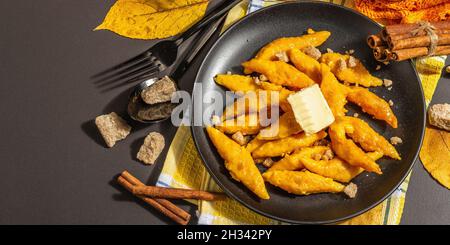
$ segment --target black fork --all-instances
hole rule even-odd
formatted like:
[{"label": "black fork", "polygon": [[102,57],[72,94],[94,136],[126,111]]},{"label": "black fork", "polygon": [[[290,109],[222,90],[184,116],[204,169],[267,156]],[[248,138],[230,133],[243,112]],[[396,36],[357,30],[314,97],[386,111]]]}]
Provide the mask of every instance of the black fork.
[{"label": "black fork", "polygon": [[100,85],[113,83],[119,81],[123,81],[123,84],[140,80],[142,76],[148,77],[163,71],[172,65],[176,61],[178,54],[178,48],[182,43],[200,30],[207,26],[212,22],[224,15],[233,7],[242,0],[235,0],[233,1],[226,1],[219,6],[215,8],[201,20],[186,31],[173,40],[169,40],[161,41],[142,53],[128,60],[93,76],[97,80],[94,82]]}]

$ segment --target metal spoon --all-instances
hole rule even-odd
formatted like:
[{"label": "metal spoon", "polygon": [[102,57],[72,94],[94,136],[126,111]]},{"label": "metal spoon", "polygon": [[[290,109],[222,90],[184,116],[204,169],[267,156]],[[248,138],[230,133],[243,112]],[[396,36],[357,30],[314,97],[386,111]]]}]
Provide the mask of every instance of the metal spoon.
[{"label": "metal spoon", "polygon": [[[130,117],[134,120],[144,123],[155,123],[163,121],[171,117],[172,110],[178,105],[175,103],[171,103],[171,101],[164,102],[151,105],[145,103],[140,95],[144,90],[149,88],[163,77],[154,77],[142,82],[135,87],[130,97],[127,110]],[[219,20],[212,24],[206,29],[199,34],[197,39],[192,42],[194,42],[192,50],[178,67],[169,77],[173,82],[178,91],[178,88],[175,78],[181,77],[190,65],[196,56],[202,48],[210,39],[224,20],[224,15]],[[188,53],[187,49],[184,53]]]}]

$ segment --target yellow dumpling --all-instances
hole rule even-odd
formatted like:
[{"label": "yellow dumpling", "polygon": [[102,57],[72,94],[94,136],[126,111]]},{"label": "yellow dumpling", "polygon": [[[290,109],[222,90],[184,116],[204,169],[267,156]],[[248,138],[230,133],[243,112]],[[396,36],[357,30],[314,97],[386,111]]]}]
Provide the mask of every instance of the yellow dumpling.
[{"label": "yellow dumpling", "polygon": [[[322,55],[320,62],[327,64],[331,69],[332,72],[342,81],[353,84],[358,84],[367,87],[376,86],[380,86],[383,84],[382,80],[376,77],[372,76],[369,72],[359,60],[353,57],[351,62],[350,60],[350,56],[337,53],[327,53]],[[339,64],[343,62],[346,64],[342,66]]]},{"label": "yellow dumpling", "polygon": [[342,192],[346,186],[334,181],[333,179],[324,177],[307,171],[295,171],[279,170],[275,171],[265,172],[263,176],[265,180],[273,185],[278,187],[290,193],[298,195],[307,195],[317,193],[328,193],[326,192],[335,193]]},{"label": "yellow dumpling", "polygon": [[243,183],[248,188],[258,196],[263,199],[268,199],[270,198],[265,186],[264,181],[249,152],[234,141],[218,130],[212,127],[207,127],[206,129],[209,136],[220,155],[225,161],[225,166],[235,180]]},{"label": "yellow dumpling", "polygon": [[261,128],[262,128],[258,118],[257,114],[245,114],[241,115],[236,118],[229,119],[224,121],[220,124],[216,125],[216,128],[221,131],[227,134],[233,134],[239,131],[240,132],[244,135],[251,135],[258,134]]},{"label": "yellow dumpling", "polygon": [[270,141],[262,145],[252,152],[252,156],[255,158],[260,158],[281,156],[292,152],[300,148],[310,146],[315,142],[326,137],[327,133],[323,131],[314,134],[306,135],[305,133],[301,133],[289,136],[281,139]]},{"label": "yellow dumpling", "polygon": [[[336,156],[330,160],[315,160],[313,155],[309,154],[310,155],[304,155],[300,160],[304,167],[310,171],[325,177],[331,178],[337,181],[345,183],[349,182],[355,177],[365,170],[364,169],[356,166],[352,166],[340,158]],[[315,154],[324,154],[328,150],[332,150],[328,147],[324,146],[318,146],[309,148]],[[383,154],[379,152],[372,152],[365,154],[374,160],[381,158]]]},{"label": "yellow dumpling", "polygon": [[313,58],[307,55],[298,49],[292,49],[288,51],[288,55],[290,60],[298,70],[305,73],[307,75],[313,80],[318,83],[322,82],[321,81],[321,66],[319,62]]},{"label": "yellow dumpling", "polygon": [[346,112],[345,106],[347,103],[347,97],[349,90],[347,87],[339,83],[334,74],[330,70],[328,66],[324,64],[321,64],[322,80],[320,87],[323,94],[335,118],[345,116]]},{"label": "yellow dumpling", "polygon": [[295,170],[299,170],[305,167],[303,165],[300,160],[304,157],[305,153],[304,149],[310,149],[308,148],[304,148],[299,150],[298,150],[293,153],[289,155],[287,155],[278,161],[274,163],[272,167],[271,167],[266,171],[286,170],[291,170],[289,171]]},{"label": "yellow dumpling", "polygon": [[295,117],[292,111],[288,111],[279,117],[277,121],[270,126],[266,128],[261,130],[257,136],[258,139],[267,140],[272,140],[284,138],[297,133],[301,132],[302,130],[300,126],[295,119]]},{"label": "yellow dumpling", "polygon": [[256,91],[258,88],[257,84],[254,81],[250,76],[234,75],[235,74],[230,75],[226,74],[218,74],[214,79],[216,83],[222,86],[223,86],[229,90],[235,92],[242,91],[240,92]]},{"label": "yellow dumpling", "polygon": [[261,49],[256,56],[257,59],[268,60],[273,60],[276,58],[276,54],[280,52],[285,52],[289,50],[294,48],[301,49],[311,46],[315,47],[319,46],[327,40],[331,34],[330,32],[326,31],[320,31],[310,34],[303,35],[298,37],[286,37],[277,39],[268,44]]},{"label": "yellow dumpling", "polygon": [[282,61],[273,61],[256,59],[252,59],[252,60],[245,62],[242,64],[245,69],[263,74],[268,78],[270,82],[278,85],[287,86],[295,89],[299,89],[307,87],[316,83],[304,73],[299,70],[293,66]]}]

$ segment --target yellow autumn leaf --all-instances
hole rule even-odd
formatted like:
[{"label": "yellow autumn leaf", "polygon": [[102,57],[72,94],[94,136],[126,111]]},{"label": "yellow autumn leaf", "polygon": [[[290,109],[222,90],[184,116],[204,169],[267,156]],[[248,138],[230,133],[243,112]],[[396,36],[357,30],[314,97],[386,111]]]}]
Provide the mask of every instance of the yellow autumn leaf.
[{"label": "yellow autumn leaf", "polygon": [[426,170],[439,182],[446,187],[450,189],[450,132],[445,131],[436,129],[431,127],[427,127],[425,133],[422,148],[420,152],[420,158]]},{"label": "yellow autumn leaf", "polygon": [[165,38],[176,35],[183,32],[203,17],[208,5],[208,0],[118,0],[110,9],[103,22],[94,30],[109,30],[126,37],[138,39],[154,39]]}]

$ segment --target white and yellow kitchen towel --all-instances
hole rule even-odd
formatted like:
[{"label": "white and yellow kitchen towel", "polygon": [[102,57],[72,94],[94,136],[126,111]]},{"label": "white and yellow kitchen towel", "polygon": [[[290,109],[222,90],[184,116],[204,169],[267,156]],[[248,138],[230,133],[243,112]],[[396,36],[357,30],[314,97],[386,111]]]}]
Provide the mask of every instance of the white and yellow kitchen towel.
[{"label": "white and yellow kitchen towel", "polygon": [[[177,188],[181,188],[198,189],[210,191],[222,191],[213,180],[204,167],[201,159],[195,147],[189,127],[181,126],[178,130],[169,149],[162,171],[157,184],[161,186],[167,186]],[[194,201],[198,206],[198,212],[199,224],[283,224],[280,222],[260,215],[248,209],[233,199],[229,198],[224,201],[213,202],[203,201]],[[343,224],[369,224],[378,225],[385,224],[392,225],[399,224],[401,219],[405,198],[409,180],[409,175],[408,177],[392,195],[392,196],[376,207],[366,213],[342,223]],[[427,104],[430,102],[440,76],[440,73],[445,63],[445,57],[435,57],[431,58],[418,59],[416,62],[416,67],[422,82],[425,94]],[[231,10],[226,21],[225,28],[229,26],[237,20],[249,13],[256,10],[283,1],[255,0],[246,0]],[[326,2],[331,2],[349,7],[353,7],[353,0],[323,0]]]}]

